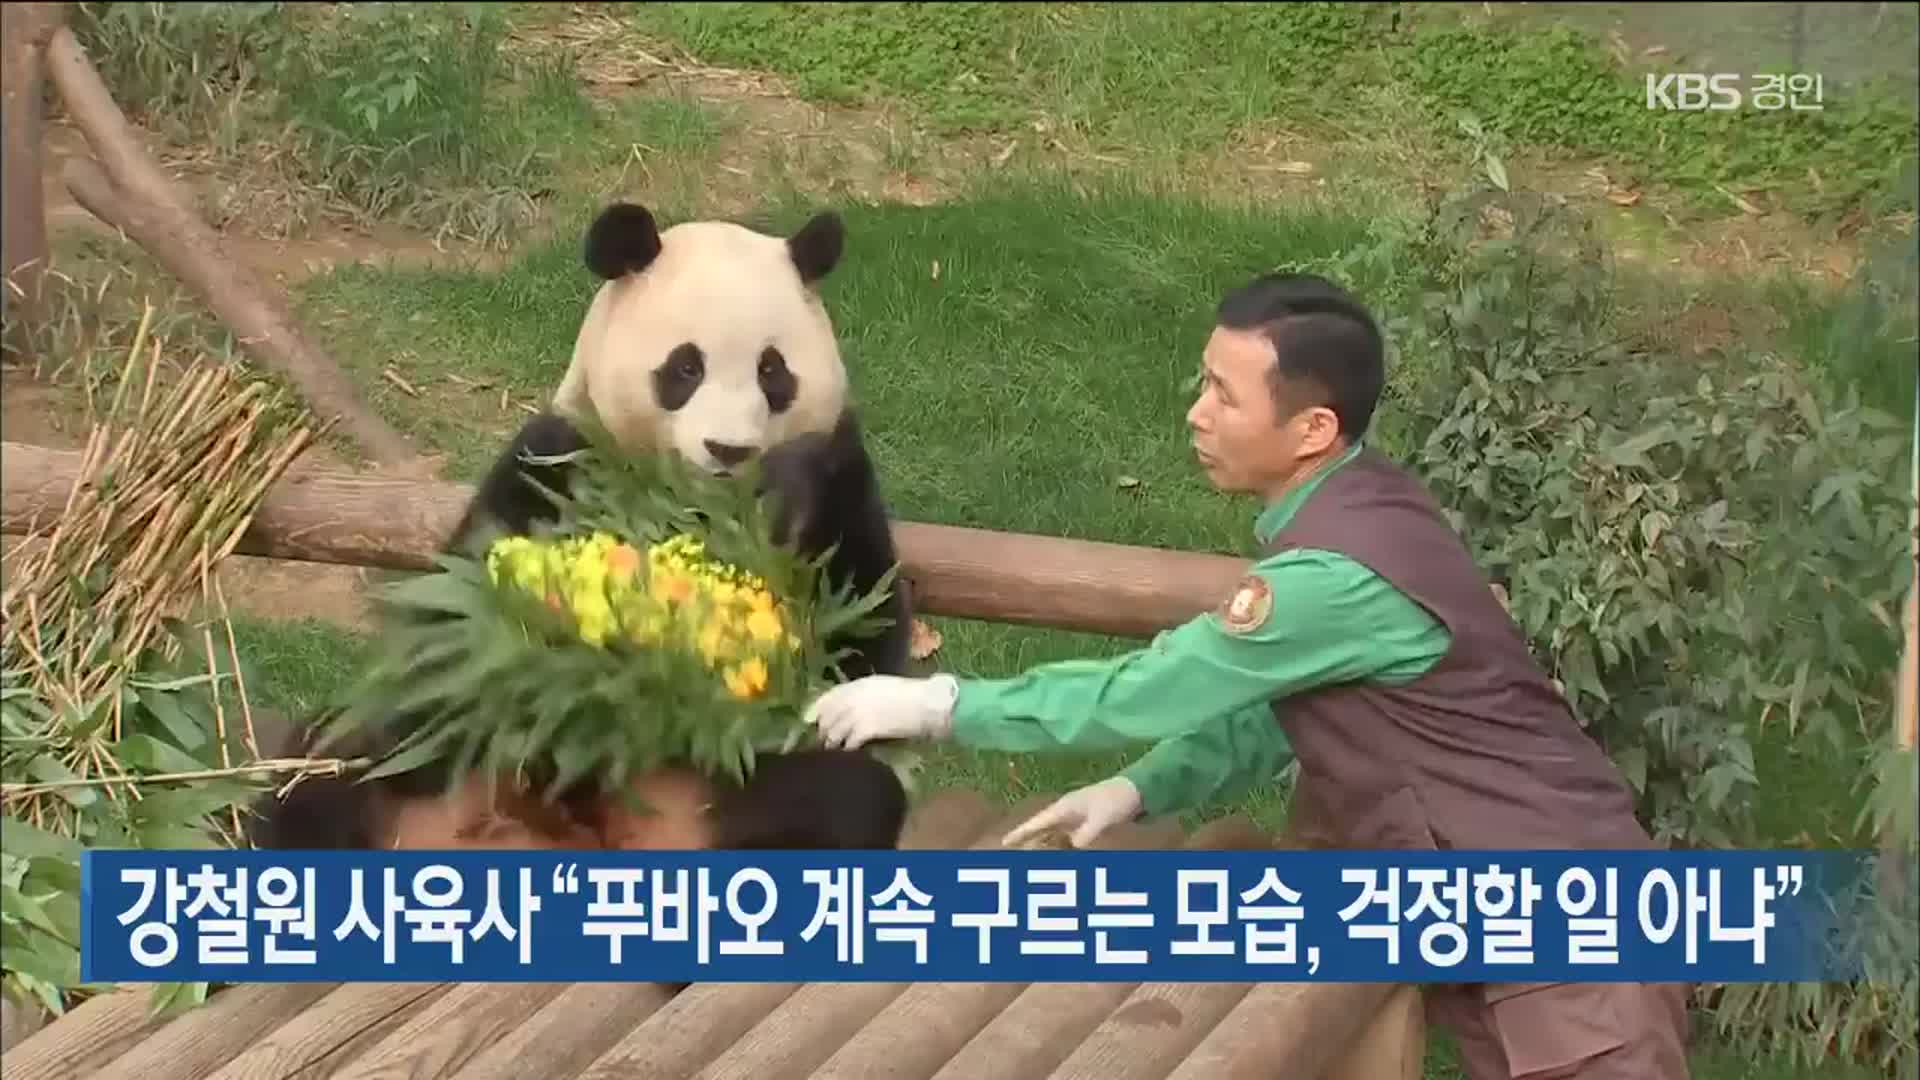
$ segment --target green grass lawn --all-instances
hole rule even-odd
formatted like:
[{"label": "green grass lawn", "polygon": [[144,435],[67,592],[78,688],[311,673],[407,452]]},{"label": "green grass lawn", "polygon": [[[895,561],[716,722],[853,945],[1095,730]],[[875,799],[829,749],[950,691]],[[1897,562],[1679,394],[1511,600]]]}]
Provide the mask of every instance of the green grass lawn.
[{"label": "green grass lawn", "polygon": [[[1683,190],[1699,213],[1732,214],[1728,186],[1810,214],[1833,214],[1876,199],[1912,158],[1915,136],[1911,56],[1920,25],[1911,6],[1882,19],[1813,17],[1813,69],[1834,72],[1823,112],[1663,112],[1645,107],[1642,70],[1783,71],[1784,57],[1752,42],[1774,26],[1758,14],[1664,18],[1649,11],[1566,11],[1576,5],[1500,5],[1493,19],[1477,4],[1029,4],[1015,8],[958,3],[755,3],[637,5],[628,16],[633,25],[685,48],[706,62],[777,71],[805,95],[828,102],[903,101],[942,132],[982,132],[1060,138],[1086,151],[1160,163],[1282,133],[1338,140],[1349,153],[1344,182],[1361,181],[1384,160],[1416,161],[1437,146],[1458,145],[1457,115],[1473,112],[1491,134],[1548,155],[1603,156],[1611,169]],[[1622,66],[1608,54],[1609,15],[1645,46],[1671,42],[1670,57],[1635,54]],[[1697,51],[1703,21],[1712,21],[1717,67],[1695,68]],[[1741,5],[1774,10],[1777,22],[1792,5]]]}]

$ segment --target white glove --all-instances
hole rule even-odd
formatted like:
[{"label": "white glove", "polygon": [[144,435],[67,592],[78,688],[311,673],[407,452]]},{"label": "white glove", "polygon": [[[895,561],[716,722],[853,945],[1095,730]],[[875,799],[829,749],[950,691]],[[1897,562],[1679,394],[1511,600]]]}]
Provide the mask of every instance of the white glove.
[{"label": "white glove", "polygon": [[1124,776],[1117,776],[1080,788],[1064,796],[1008,833],[1002,840],[1002,846],[1013,846],[1048,828],[1069,832],[1071,841],[1076,848],[1085,848],[1110,828],[1134,820],[1141,812],[1143,805],[1141,794],[1132,782]]},{"label": "white glove", "polygon": [[952,675],[944,674],[921,678],[874,674],[834,686],[818,697],[805,712],[805,723],[817,725],[824,744],[831,748],[855,749],[870,741],[889,739],[943,739],[950,733],[952,711],[959,685]]}]

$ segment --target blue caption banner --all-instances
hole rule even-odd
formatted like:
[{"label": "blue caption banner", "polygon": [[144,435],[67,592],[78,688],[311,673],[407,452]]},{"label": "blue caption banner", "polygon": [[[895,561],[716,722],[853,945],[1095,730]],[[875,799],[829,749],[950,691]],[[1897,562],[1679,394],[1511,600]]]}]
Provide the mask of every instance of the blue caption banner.
[{"label": "blue caption banner", "polygon": [[1230,981],[1434,982],[1793,981],[1849,977],[1843,895],[1862,881],[1866,853],[1837,851],[1590,852],[1146,851],[656,852],[304,852],[88,850],[83,858],[83,980],[143,982],[442,981],[969,981],[973,982]]}]

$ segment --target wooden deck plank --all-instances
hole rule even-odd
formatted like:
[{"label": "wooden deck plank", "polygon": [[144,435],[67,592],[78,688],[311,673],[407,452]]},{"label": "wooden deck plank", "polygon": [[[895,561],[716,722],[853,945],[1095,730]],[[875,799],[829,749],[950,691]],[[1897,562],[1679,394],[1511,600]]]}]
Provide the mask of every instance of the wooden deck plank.
[{"label": "wooden deck plank", "polygon": [[[928,1080],[945,1062],[1022,993],[1024,983],[911,983],[872,1020],[852,1036],[812,1074],[813,1080],[861,1080],[884,1075],[892,1080]],[[1179,846],[1183,836],[1176,822],[1147,825],[1125,825],[1108,831],[1095,846],[1102,849],[1155,849]],[[987,846],[997,843],[1001,834],[996,832]]]},{"label": "wooden deck plank", "polygon": [[381,1080],[388,1077],[409,1080],[435,1080],[452,1076],[482,1052],[515,1029],[566,990],[565,985],[548,983],[476,983],[455,985],[332,1075],[333,1080]]},{"label": "wooden deck plank", "polygon": [[1095,984],[1041,983],[1029,985],[940,1068],[933,1080],[973,1080],[998,1075],[1009,1080],[1039,1080],[1053,1071],[1138,985],[1133,983]]},{"label": "wooden deck plank", "polygon": [[[969,1080],[981,1076],[1002,1076],[1017,1080],[1035,1080],[1055,1072],[1141,984],[1133,983],[1029,984],[932,1075],[934,1080]],[[1271,846],[1271,840],[1246,817],[1237,815],[1211,821],[1190,835],[1185,846],[1194,850],[1260,849]]]},{"label": "wooden deck plank", "polygon": [[[687,1080],[970,1080],[997,1074],[1011,1080],[1252,1080],[1282,1069],[1308,1076],[1331,1063],[1374,1019],[1393,986],[1296,984],[944,984],[880,983],[695,985],[676,995],[660,984],[296,984],[229,987],[198,1009],[166,1021],[146,1016],[146,988],[104,995],[49,1025],[6,1055],[3,1080],[58,1080],[86,1074],[116,1080],[369,1080],[380,1076],[416,1080]],[[902,837],[904,849],[992,849],[1009,827],[1050,801],[1040,796],[1005,811],[973,791],[940,791],[919,802]],[[1183,847],[1215,850],[1269,847],[1274,841],[1243,817],[1213,821],[1186,838]],[[1160,824],[1118,828],[1103,838],[1102,848],[1182,847],[1176,826]]]},{"label": "wooden deck plank", "polygon": [[699,1071],[800,989],[800,983],[760,984],[697,984],[689,987],[594,1062],[580,1080],[684,1080]]},{"label": "wooden deck plank", "polygon": [[538,1012],[479,1053],[453,1076],[461,1080],[560,1080],[576,1076],[670,1001],[674,994],[668,986],[656,983],[578,983],[569,985]]},{"label": "wooden deck plank", "polygon": [[[1051,1074],[1054,1080],[1163,1080],[1252,988],[1253,983],[1152,983],[1139,984],[1103,1023],[1099,1024]],[[1270,847],[1270,842],[1244,819],[1212,822],[1213,829],[1197,832],[1189,846],[1201,850],[1206,845],[1251,849]]]},{"label": "wooden deck plank", "polygon": [[206,1080],[309,1080],[332,1075],[341,1064],[413,1015],[422,1005],[446,993],[446,984],[368,983],[342,985],[245,1050]]},{"label": "wooden deck plank", "polygon": [[214,992],[203,1005],[174,1017],[91,1076],[100,1080],[199,1080],[316,1003],[340,984],[304,982],[242,986]]},{"label": "wooden deck plank", "polygon": [[1389,996],[1398,988],[1396,984],[1267,983],[1254,986],[1170,1074],[1166,1080],[1264,1080],[1280,1073],[1303,1076],[1317,1076],[1335,1057],[1343,1054],[1355,1035],[1374,1018]]},{"label": "wooden deck plank", "polygon": [[1019,995],[1026,983],[919,983],[908,986],[891,1004],[853,1036],[814,1073],[814,1078],[886,1077],[890,1080],[924,1080],[934,1075],[951,1056]]},{"label": "wooden deck plank", "polygon": [[151,988],[140,985],[121,988],[90,998],[0,1055],[0,1080],[61,1080],[91,1073],[116,1058],[166,1023],[168,1019],[151,1013]]},{"label": "wooden deck plank", "polygon": [[[704,1080],[803,1080],[910,985],[903,982],[812,983],[799,988],[761,1022],[728,1047],[698,1074]],[[951,845],[976,849],[997,847],[1004,832],[1050,803],[1051,797],[1033,796],[1002,812],[991,826]],[[870,892],[886,887],[883,882],[868,882]]]},{"label": "wooden deck plank", "polygon": [[[633,1077],[684,1078],[705,1067],[787,1003],[801,987],[797,984],[717,984],[691,986],[603,1054],[583,1075],[594,1080],[626,1080]],[[902,849],[919,850],[965,847],[982,837],[997,820],[996,807],[980,793],[959,789],[948,789],[932,793],[915,809],[901,838]]]},{"label": "wooden deck plank", "polygon": [[1090,1033],[1050,1075],[1053,1080],[1164,1080],[1251,988],[1252,984],[1206,983],[1184,984],[1148,983],[1137,986],[1117,1008]]}]

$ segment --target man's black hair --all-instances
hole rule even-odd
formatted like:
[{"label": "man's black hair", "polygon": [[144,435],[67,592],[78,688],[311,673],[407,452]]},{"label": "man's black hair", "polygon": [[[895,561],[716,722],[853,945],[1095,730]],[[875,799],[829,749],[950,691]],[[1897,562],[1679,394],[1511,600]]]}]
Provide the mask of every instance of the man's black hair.
[{"label": "man's black hair", "polygon": [[[1270,273],[1259,277],[1227,294],[1219,304],[1215,321],[1220,327],[1242,331],[1260,330],[1274,348],[1276,360],[1268,381],[1278,410],[1283,416],[1306,404],[1326,404],[1338,417],[1343,434],[1351,441],[1364,436],[1384,385],[1383,339],[1374,318],[1356,298],[1327,279],[1311,274]],[[1302,389],[1315,396],[1308,403],[1299,400]]]}]

